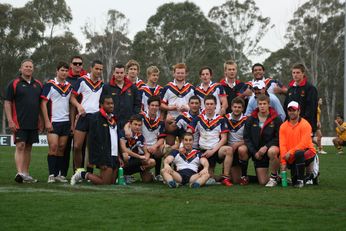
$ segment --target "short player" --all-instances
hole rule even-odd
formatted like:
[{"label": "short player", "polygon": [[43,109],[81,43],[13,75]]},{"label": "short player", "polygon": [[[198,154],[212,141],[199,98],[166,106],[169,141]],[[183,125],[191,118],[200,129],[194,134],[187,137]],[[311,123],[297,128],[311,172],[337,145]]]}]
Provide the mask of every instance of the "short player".
[{"label": "short player", "polygon": [[336,148],[339,151],[336,153],[340,154],[344,154],[342,147],[342,146],[346,146],[346,122],[344,122],[344,119],[342,115],[338,114],[336,117],[335,123],[336,127],[336,131],[337,137],[333,139],[333,143]]},{"label": "short player", "polygon": [[127,138],[124,131],[121,131],[119,136],[120,138],[120,145],[124,162],[124,175],[131,175],[139,172],[141,176],[143,182],[148,182],[152,181],[152,176],[149,170],[155,166],[155,160],[152,158],[150,158],[150,154],[147,149],[147,145],[144,143],[145,139],[142,133],[142,117],[139,115],[134,115],[130,118],[129,125],[130,130],[131,128],[132,136]]},{"label": "short player", "polygon": [[81,180],[90,180],[94,185],[114,184],[116,179],[119,166],[123,164],[118,154],[118,136],[116,119],[112,113],[114,105],[112,98],[109,94],[108,96],[103,96],[100,101],[100,108],[98,112],[92,114],[90,118],[88,138],[89,152],[90,157],[89,162],[101,170],[99,175],[97,175],[86,171],[82,168],[77,169],[75,174],[71,177],[71,185],[74,185]]},{"label": "short player", "polygon": [[70,105],[69,103],[71,95],[73,89],[70,83],[66,81],[69,66],[66,62],[61,62],[57,65],[56,72],[56,77],[45,84],[41,96],[42,99],[41,104],[41,109],[44,119],[47,132],[47,137],[49,146],[49,150],[47,158],[49,172],[48,183],[61,182],[67,183],[65,176],[58,174],[62,169],[64,152],[70,131],[71,126],[70,119]]},{"label": "short player", "polygon": [[201,114],[194,119],[190,124],[187,131],[190,132],[197,133],[199,138],[198,144],[203,157],[207,157],[209,164],[209,173],[212,179],[214,176],[214,171],[216,162],[223,163],[223,170],[222,183],[227,186],[233,186],[230,177],[230,172],[233,158],[232,153],[232,147],[226,146],[227,140],[227,135],[228,131],[225,126],[225,118],[215,113],[216,107],[216,99],[214,95],[209,95],[204,98],[205,109],[205,113]]},{"label": "short player", "polygon": [[[193,135],[190,133],[185,133],[182,138],[183,147],[186,152],[181,154],[178,150],[173,150],[170,155],[165,158],[164,162],[164,166],[161,172],[164,180],[170,188],[176,188],[179,184],[183,185],[188,184],[193,188],[198,188],[206,183],[209,177],[208,168],[209,167],[208,160],[204,157],[202,157],[201,153],[197,150],[192,148],[193,140]],[[172,167],[171,164],[175,165],[175,171]],[[198,171],[200,167],[203,168],[199,171]]]}]

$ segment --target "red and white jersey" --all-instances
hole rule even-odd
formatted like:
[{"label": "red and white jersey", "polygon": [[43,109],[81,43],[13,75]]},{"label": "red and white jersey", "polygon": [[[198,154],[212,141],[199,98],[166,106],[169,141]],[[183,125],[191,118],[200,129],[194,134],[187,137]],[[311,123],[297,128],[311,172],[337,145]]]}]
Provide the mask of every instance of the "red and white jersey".
[{"label": "red and white jersey", "polygon": [[223,86],[219,83],[215,83],[211,82],[210,83],[207,89],[205,91],[204,89],[202,85],[202,84],[199,86],[195,88],[195,95],[196,95],[200,98],[201,102],[201,108],[203,111],[205,107],[204,102],[204,100],[205,96],[209,95],[213,95],[215,96],[217,101],[216,106],[216,113],[219,114],[221,109],[221,104],[220,97],[225,96],[226,96]]},{"label": "red and white jersey", "polygon": [[[179,89],[174,80],[173,82],[169,82],[164,88],[162,91],[162,102],[168,105],[169,106],[177,105],[178,107],[184,105],[184,106],[188,105],[188,100],[189,102],[190,97],[194,95],[194,86],[189,83],[185,83],[183,87]],[[179,111],[168,111],[168,114],[174,117],[175,118],[179,115]]]},{"label": "red and white jersey", "polygon": [[225,126],[225,118],[217,114],[214,115],[212,119],[207,119],[209,118],[205,115],[207,114],[202,114],[198,116],[197,116],[188,127],[189,128],[193,131],[193,133],[197,132],[199,135],[199,139],[198,143],[200,149],[208,150],[212,149],[215,145],[217,145],[220,140],[220,137],[221,133],[226,133],[229,131],[228,130]]},{"label": "red and white jersey", "polygon": [[192,149],[191,152],[184,154],[179,153],[179,151],[177,150],[173,150],[170,155],[174,157],[173,163],[174,163],[177,169],[177,171],[179,171],[183,169],[189,169],[195,172],[198,172],[198,169],[201,164],[200,165],[201,154],[198,150]]},{"label": "red and white jersey", "polygon": [[157,87],[152,88],[146,85],[142,85],[140,89],[139,88],[139,93],[142,99],[141,104],[142,102],[142,111],[148,111],[148,105],[147,100],[148,102],[149,97],[153,96],[157,96],[161,97],[161,93],[162,87],[159,85],[155,86]]},{"label": "red and white jersey", "polygon": [[66,81],[63,83],[59,83],[56,78],[50,80],[44,85],[43,90],[41,96],[42,99],[48,101],[48,115],[50,119],[51,122],[63,122],[68,121],[70,120],[69,115],[69,103],[71,95],[71,93],[73,89],[71,85],[71,84]]},{"label": "red and white jersey", "polygon": [[158,116],[154,119],[152,120],[146,112],[140,112],[142,119],[143,124],[142,125],[142,133],[145,139],[145,143],[147,146],[151,146],[155,144],[158,140],[160,138],[164,138],[166,137],[165,130],[164,122],[160,120],[160,116]]},{"label": "red and white jersey", "polygon": [[104,84],[102,80],[97,80],[99,81],[94,82],[91,80],[90,75],[86,75],[81,77],[77,80],[73,93],[76,95],[81,95],[82,99],[81,104],[83,107],[86,113],[94,113],[98,111],[99,111],[99,102],[102,90],[102,88]]},{"label": "red and white jersey", "polygon": [[247,119],[247,116],[244,116],[242,113],[238,120],[234,119],[232,113],[229,113],[225,115],[226,119],[226,124],[229,131],[228,138],[228,143],[229,145],[233,144],[237,142],[240,142],[244,140],[243,138],[245,123]]}]

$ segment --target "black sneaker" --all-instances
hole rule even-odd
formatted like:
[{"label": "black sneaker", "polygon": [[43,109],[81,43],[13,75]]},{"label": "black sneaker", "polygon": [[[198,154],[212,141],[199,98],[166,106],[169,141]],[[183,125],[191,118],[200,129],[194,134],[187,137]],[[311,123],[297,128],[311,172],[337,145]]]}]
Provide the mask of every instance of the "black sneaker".
[{"label": "black sneaker", "polygon": [[21,174],[17,173],[15,177],[15,181],[18,183],[23,183],[23,176]]},{"label": "black sneaker", "polygon": [[304,186],[304,181],[302,180],[297,180],[296,184],[294,184],[294,187],[297,188],[303,188]]}]

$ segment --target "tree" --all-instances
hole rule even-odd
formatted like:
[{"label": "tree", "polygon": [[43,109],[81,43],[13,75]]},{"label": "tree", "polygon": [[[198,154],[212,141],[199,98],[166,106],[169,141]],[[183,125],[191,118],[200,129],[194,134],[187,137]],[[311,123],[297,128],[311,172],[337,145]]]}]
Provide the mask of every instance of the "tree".
[{"label": "tree", "polygon": [[[74,37],[72,33],[68,31],[66,27],[72,20],[72,16],[71,9],[66,4],[65,0],[34,0],[28,2],[25,7],[39,17],[40,21],[44,24],[45,28],[41,35],[43,39],[39,43],[39,45],[33,56],[36,66],[38,70],[37,74],[41,75],[45,79],[47,76],[54,75],[55,71],[55,66],[57,62],[67,60],[72,55],[79,54],[80,45]],[[58,27],[65,28],[63,34],[56,37],[55,32]],[[66,53],[65,56],[56,53],[56,52],[66,51],[68,50],[76,53]]]},{"label": "tree", "polygon": [[[41,34],[44,29],[44,25],[35,14],[26,8],[14,8],[8,4],[0,4],[0,85],[1,87],[0,92],[1,96],[5,95],[5,88],[10,80],[17,76],[20,63],[24,58],[30,57],[31,52],[37,45],[41,38]],[[3,118],[2,123],[2,132],[4,132],[5,125]],[[1,97],[1,103],[3,102],[3,98]]]},{"label": "tree", "polygon": [[307,68],[307,75],[311,82],[318,87],[319,97],[323,98],[325,102],[322,119],[328,127],[328,131],[334,131],[334,119],[337,108],[343,109],[342,101],[336,99],[343,99],[342,79],[343,73],[344,51],[344,6],[337,0],[312,0],[302,5],[294,14],[293,18],[290,22],[285,36],[289,42],[283,49],[273,53],[265,62],[265,66],[271,66],[271,69],[278,72],[282,75],[287,72],[294,63],[299,62],[304,64]]},{"label": "tree", "polygon": [[240,70],[245,73],[249,70],[251,65],[250,58],[252,56],[260,55],[269,51],[258,44],[273,25],[270,24],[270,18],[262,16],[254,0],[246,0],[242,2],[238,0],[229,0],[220,6],[213,7],[208,14],[209,18],[218,25],[219,25],[222,31],[221,43],[223,47],[229,54],[231,58],[237,62]]},{"label": "tree", "polygon": [[117,63],[125,63],[129,59],[129,55],[131,46],[131,40],[127,36],[128,21],[124,14],[116,10],[109,10],[108,12],[107,25],[104,29],[103,34],[101,34],[92,29],[92,27],[89,23],[84,26],[84,32],[86,36],[89,41],[86,45],[86,48],[88,59],[97,59],[102,60],[105,64],[104,72],[107,82],[112,73],[112,67]]},{"label": "tree", "polygon": [[149,18],[145,31],[138,32],[134,38],[133,47],[133,55],[135,59],[140,61],[141,65],[146,67],[155,64],[161,69],[160,82],[165,83],[172,80],[171,73],[172,65],[182,62],[188,65],[190,72],[190,81],[194,83],[198,82],[198,71],[201,66],[208,65],[215,69],[220,73],[222,70],[222,60],[226,59],[220,48],[217,26],[209,21],[195,4],[188,2],[182,3],[170,3],[162,5],[157,10],[156,14]]},{"label": "tree", "polygon": [[[81,47],[79,43],[76,39],[71,32],[65,32],[65,34],[61,36],[56,36],[52,38],[46,38],[46,42],[42,45],[36,49],[32,56],[33,61],[34,59],[36,70],[34,75],[40,76],[46,80],[51,78],[55,76],[55,72],[56,66],[59,61],[63,61],[68,62],[68,58],[80,53]],[[45,58],[49,57],[48,62]]]}]

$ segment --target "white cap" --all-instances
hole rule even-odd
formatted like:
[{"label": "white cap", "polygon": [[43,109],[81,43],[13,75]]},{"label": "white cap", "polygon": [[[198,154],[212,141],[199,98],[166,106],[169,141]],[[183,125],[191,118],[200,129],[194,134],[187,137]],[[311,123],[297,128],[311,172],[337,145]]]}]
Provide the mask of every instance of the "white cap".
[{"label": "white cap", "polygon": [[288,104],[287,109],[292,108],[295,110],[299,110],[300,108],[299,104],[297,103],[299,102],[293,101],[292,101]]},{"label": "white cap", "polygon": [[259,80],[261,81],[256,81],[252,83],[253,90],[254,89],[256,88],[260,90],[265,88],[266,86],[264,82],[265,81]]}]

